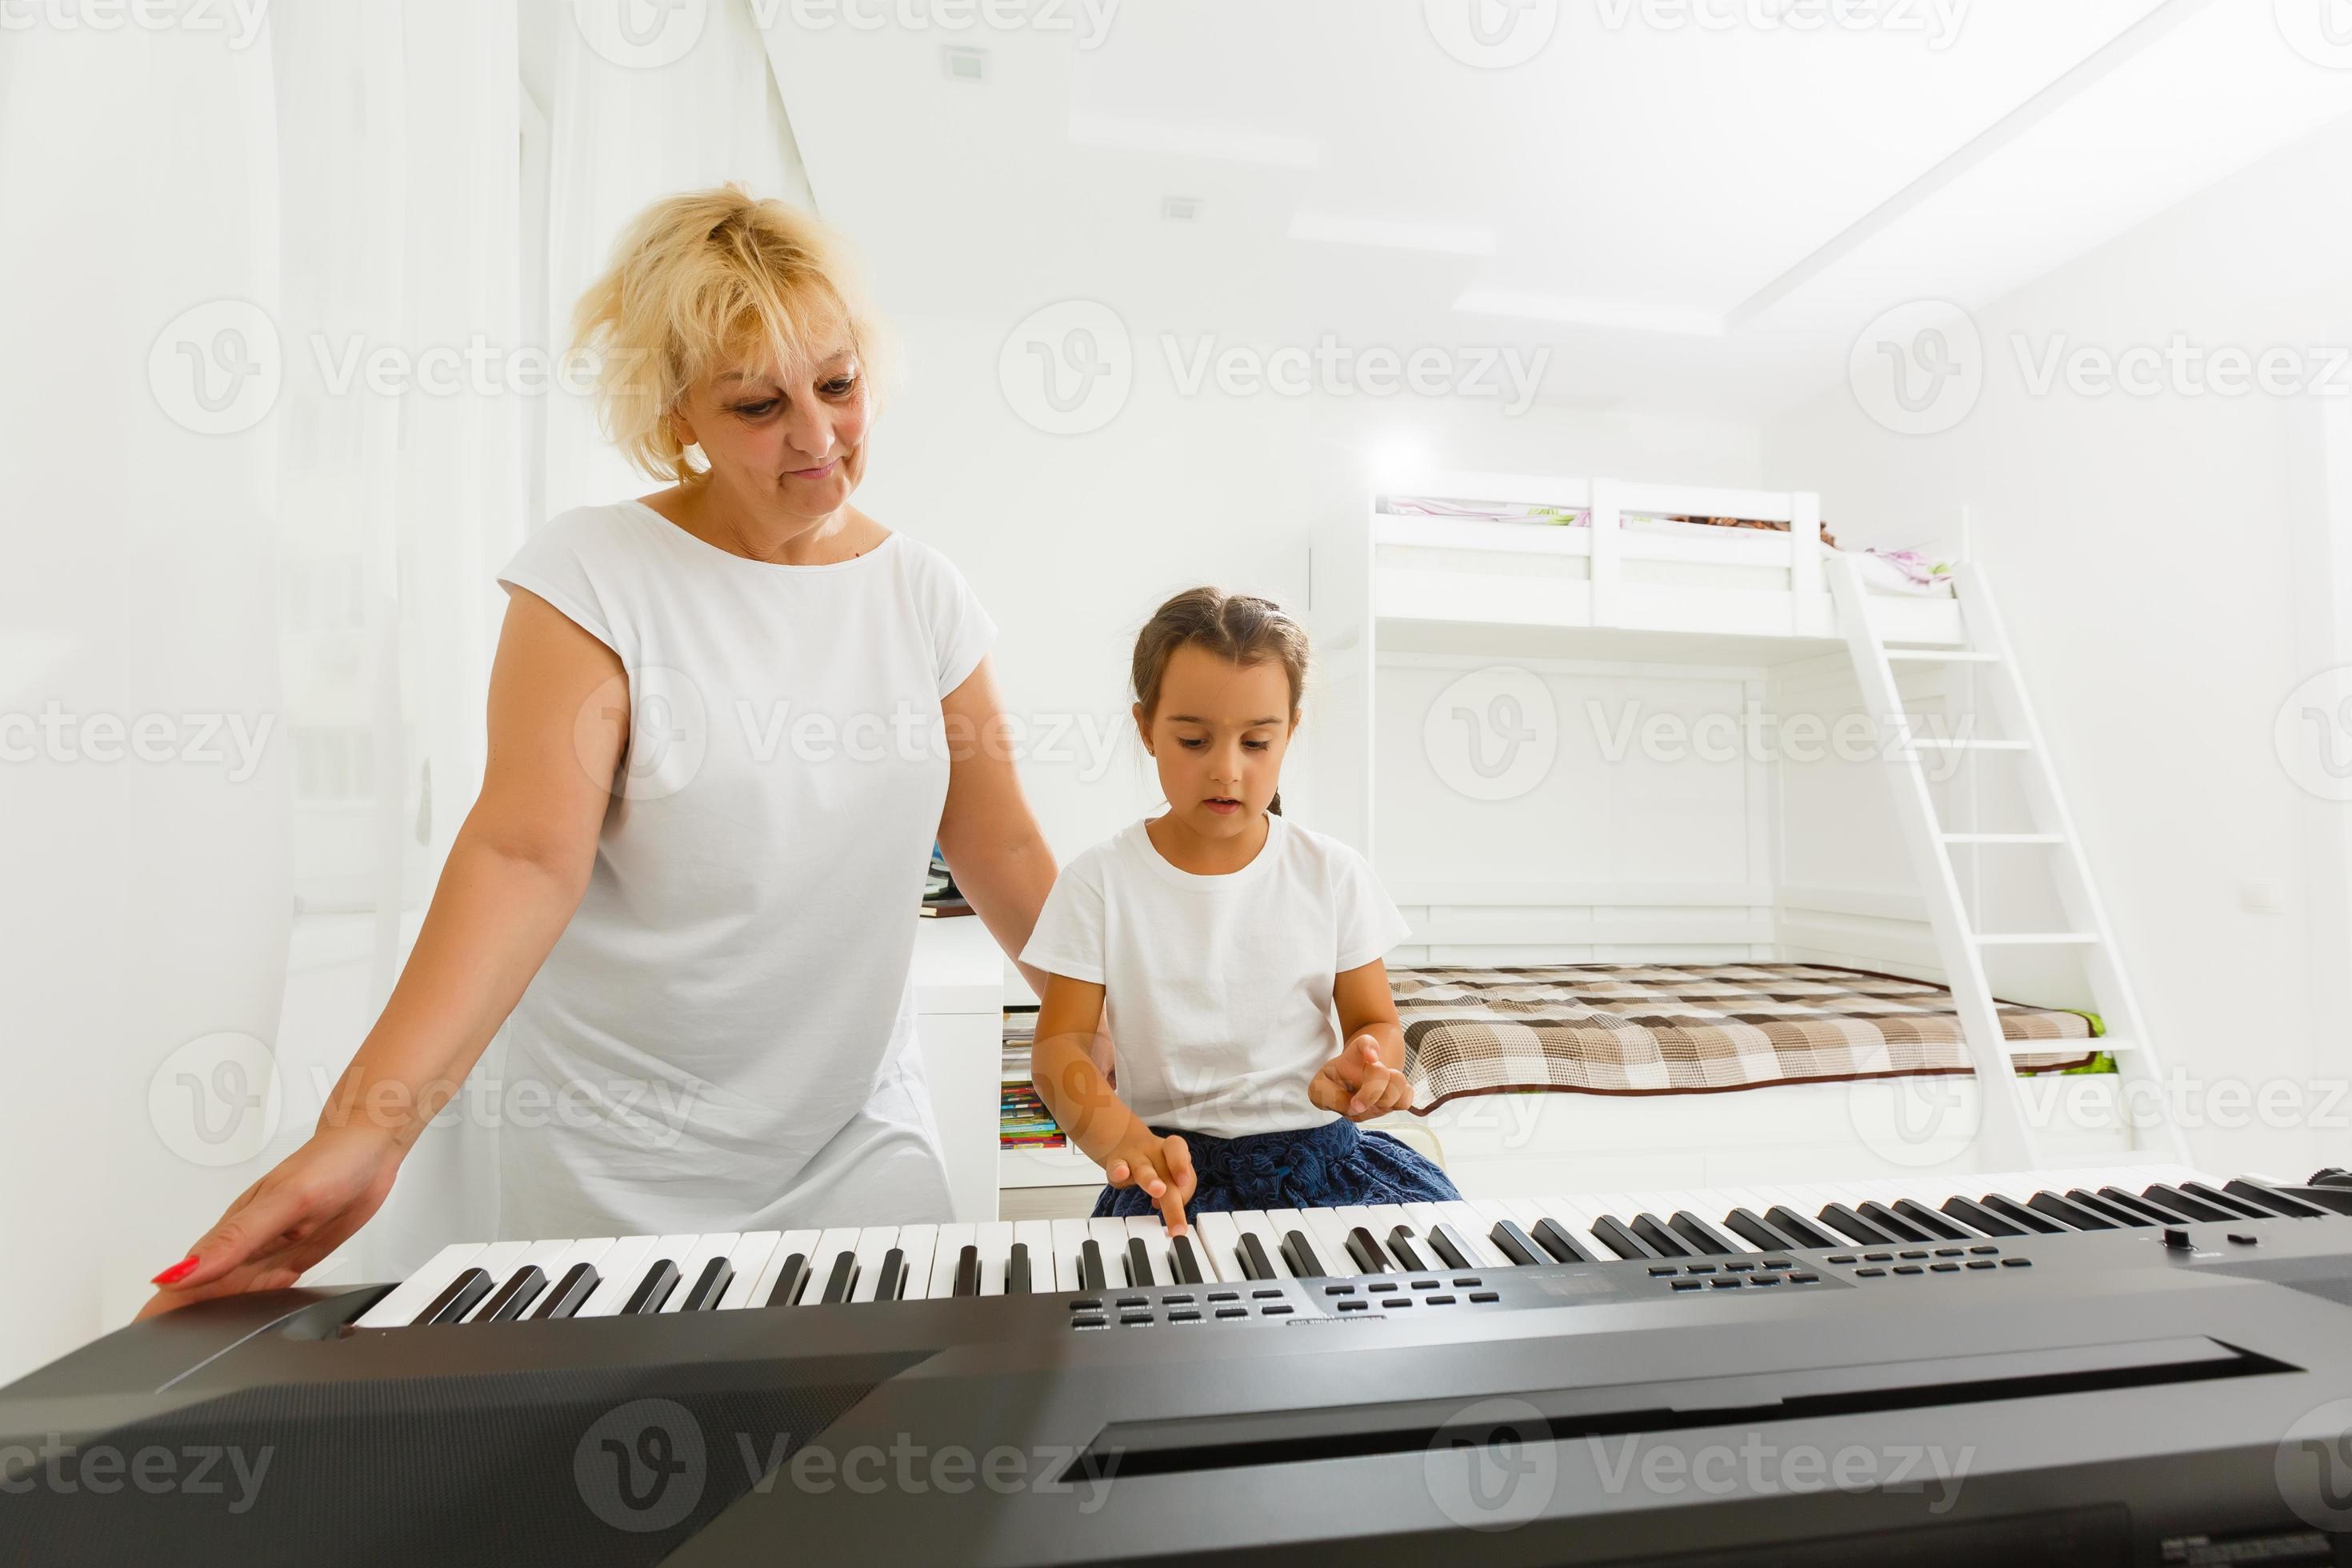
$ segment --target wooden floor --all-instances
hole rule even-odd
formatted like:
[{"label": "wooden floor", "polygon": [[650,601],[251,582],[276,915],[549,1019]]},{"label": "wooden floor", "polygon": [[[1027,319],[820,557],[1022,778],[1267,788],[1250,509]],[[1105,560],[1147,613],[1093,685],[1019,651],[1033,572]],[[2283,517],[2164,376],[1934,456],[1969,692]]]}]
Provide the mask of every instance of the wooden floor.
[{"label": "wooden floor", "polygon": [[1021,1187],[999,1189],[999,1218],[1007,1221],[1086,1216],[1091,1214],[1100,1187],[1094,1185]]}]

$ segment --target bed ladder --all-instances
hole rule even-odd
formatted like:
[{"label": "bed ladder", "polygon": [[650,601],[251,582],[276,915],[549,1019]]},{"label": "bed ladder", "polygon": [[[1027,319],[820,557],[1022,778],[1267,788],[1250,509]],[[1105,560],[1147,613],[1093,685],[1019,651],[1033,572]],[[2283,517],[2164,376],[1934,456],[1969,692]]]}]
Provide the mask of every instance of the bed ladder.
[{"label": "bed ladder", "polygon": [[[1890,644],[1882,634],[1853,556],[1832,553],[1829,561],[1832,589],[1865,705],[1889,742],[1887,774],[1978,1084],[1981,1115],[1973,1151],[1982,1169],[2042,1169],[2044,1163],[2039,1132],[2011,1058],[2049,1050],[2048,1041],[2010,1041],[2005,1037],[1985,972],[1984,950],[1998,946],[2068,946],[2081,949],[2091,995],[2107,1032],[2096,1044],[2115,1057],[2129,1115],[2154,1119],[2132,1127],[2134,1142],[2183,1165],[2191,1163],[2185,1137],[2167,1111],[2160,1068],[2006,634],[1981,567],[1965,563],[1952,572],[1965,640],[1961,645]],[[1972,930],[1952,851],[1954,846],[2043,845],[2067,929],[2050,932],[1988,932]],[[2020,782],[2031,821],[2019,832],[1949,832],[1938,818],[1923,756],[1955,750],[2021,753]],[[1945,735],[1916,733],[1897,686],[1895,666],[1915,661],[1971,667],[1985,673],[1999,738],[1980,737],[1958,724]]]}]

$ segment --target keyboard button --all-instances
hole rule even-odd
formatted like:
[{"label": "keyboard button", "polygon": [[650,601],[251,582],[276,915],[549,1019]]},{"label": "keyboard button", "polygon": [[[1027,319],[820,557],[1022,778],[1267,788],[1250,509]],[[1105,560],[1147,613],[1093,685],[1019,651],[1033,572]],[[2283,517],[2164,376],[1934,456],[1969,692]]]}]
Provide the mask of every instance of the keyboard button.
[{"label": "keyboard button", "polygon": [[1969,1269],[1991,1269],[1998,1266],[1996,1260],[1988,1258],[1972,1258],[1967,1262],[1966,1267]]},{"label": "keyboard button", "polygon": [[1893,1272],[1897,1275],[1919,1275],[1924,1271],[1917,1264],[1898,1264],[1894,1268]]},{"label": "keyboard button", "polygon": [[1170,1311],[1167,1315],[1170,1323],[1196,1323],[1202,1321],[1202,1316],[1198,1310],[1178,1310]]},{"label": "keyboard button", "polygon": [[2008,1268],[2027,1268],[2032,1266],[2030,1258],[2012,1257],[2001,1259],[2002,1266]]},{"label": "keyboard button", "polygon": [[1340,1300],[1338,1305],[1338,1310],[1343,1312],[1349,1311],[1360,1311],[1369,1310],[1370,1302],[1360,1299]]},{"label": "keyboard button", "polygon": [[1220,1319],[1238,1319],[1244,1318],[1248,1315],[1246,1308],[1238,1306],[1225,1306],[1215,1309],[1215,1315]]},{"label": "keyboard button", "polygon": [[1820,1277],[1812,1272],[1793,1272],[1786,1277],[1791,1284],[1807,1285],[1818,1282]]},{"label": "keyboard button", "polygon": [[1457,1298],[1451,1294],[1434,1294],[1425,1298],[1425,1303],[1432,1305],[1449,1305],[1456,1303]]},{"label": "keyboard button", "polygon": [[1676,1291],[1695,1291],[1703,1288],[1703,1281],[1685,1279],[1677,1279],[1671,1281],[1671,1288]]},{"label": "keyboard button", "polygon": [[1874,1267],[1858,1268],[1855,1272],[1857,1278],[1883,1278],[1886,1272],[1883,1268]]},{"label": "keyboard button", "polygon": [[1932,1263],[1928,1266],[1931,1271],[1939,1272],[1957,1272],[1960,1266],[1957,1263],[1947,1261],[1938,1261]]},{"label": "keyboard button", "polygon": [[1497,1292],[1491,1290],[1481,1290],[1471,1293],[1469,1300],[1474,1303],[1493,1303],[1499,1300]]}]

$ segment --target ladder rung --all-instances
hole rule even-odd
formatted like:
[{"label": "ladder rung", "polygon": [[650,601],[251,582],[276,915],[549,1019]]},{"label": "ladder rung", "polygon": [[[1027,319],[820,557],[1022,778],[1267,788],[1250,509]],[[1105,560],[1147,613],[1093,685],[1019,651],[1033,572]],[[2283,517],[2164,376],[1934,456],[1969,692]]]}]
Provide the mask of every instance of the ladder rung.
[{"label": "ladder rung", "polygon": [[1979,945],[2026,946],[2031,945],[2074,945],[2095,944],[2099,940],[2095,933],[2069,931],[2037,933],[1976,933],[1972,940]]},{"label": "ladder rung", "polygon": [[1889,660],[1980,663],[1999,662],[1999,655],[1990,651],[1958,648],[1946,649],[1921,647],[1888,648],[1884,651]]},{"label": "ladder rung", "polygon": [[1970,738],[1945,738],[1914,737],[1905,742],[1915,748],[1951,750],[2024,751],[2030,749],[2030,742],[2021,740],[2002,740]]},{"label": "ladder rung", "polygon": [[1946,833],[1940,836],[1946,844],[1979,845],[2006,845],[2060,844],[2065,841],[2062,834],[2038,833]]},{"label": "ladder rung", "polygon": [[2041,1054],[2062,1055],[2090,1051],[2126,1054],[2137,1048],[2137,1041],[2115,1037],[2094,1037],[2079,1039],[2032,1040],[2029,1039],[2006,1039],[2004,1043],[2007,1054],[2012,1057]]}]

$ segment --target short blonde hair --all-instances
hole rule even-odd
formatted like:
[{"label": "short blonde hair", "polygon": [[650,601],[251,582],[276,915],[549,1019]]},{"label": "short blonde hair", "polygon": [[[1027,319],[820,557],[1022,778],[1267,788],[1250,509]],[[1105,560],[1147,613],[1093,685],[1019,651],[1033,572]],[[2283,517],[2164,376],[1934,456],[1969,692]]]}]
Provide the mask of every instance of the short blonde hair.
[{"label": "short blonde hair", "polygon": [[859,359],[870,397],[878,404],[887,375],[890,343],[846,244],[824,224],[778,199],[756,199],[737,184],[663,197],[645,209],[619,237],[610,267],[584,291],[572,315],[572,352],[593,357],[598,413],[606,434],[635,464],[652,476],[691,484],[708,471],[690,462],[669,418],[688,388],[707,375],[830,353],[829,332],[840,330]]}]

